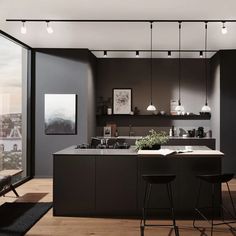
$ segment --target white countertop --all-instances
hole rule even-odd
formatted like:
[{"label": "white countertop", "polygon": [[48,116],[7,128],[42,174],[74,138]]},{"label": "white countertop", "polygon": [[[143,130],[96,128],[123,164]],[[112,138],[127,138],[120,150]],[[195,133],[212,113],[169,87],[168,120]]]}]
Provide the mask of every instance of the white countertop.
[{"label": "white countertop", "polygon": [[[53,154],[56,155],[82,155],[80,156],[87,155],[95,156],[98,155],[108,155],[115,156],[113,155],[122,156],[134,156],[132,155],[141,156],[163,156],[160,152],[159,150],[141,150],[140,154],[138,151],[134,148],[136,147],[132,146],[128,149],[77,149],[75,145],[62,150],[55,153]],[[183,153],[176,153],[169,155],[172,156],[178,156],[187,157],[187,156],[194,157],[217,156],[221,156],[225,155],[221,152],[216,150],[212,150],[205,146],[166,146],[162,149],[168,149],[176,151],[183,150],[187,148],[190,148],[194,151]]]}]

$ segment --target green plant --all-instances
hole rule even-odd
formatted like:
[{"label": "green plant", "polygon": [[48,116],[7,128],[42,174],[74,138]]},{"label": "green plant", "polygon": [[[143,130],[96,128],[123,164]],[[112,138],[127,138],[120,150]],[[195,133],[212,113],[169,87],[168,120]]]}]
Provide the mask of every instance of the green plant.
[{"label": "green plant", "polygon": [[141,139],[137,140],[135,143],[136,149],[140,150],[148,148],[153,148],[153,146],[160,145],[167,143],[168,139],[169,139],[167,134],[165,133],[167,132],[159,131],[158,132],[152,129],[152,130],[148,131],[150,132],[150,134],[146,136]]}]

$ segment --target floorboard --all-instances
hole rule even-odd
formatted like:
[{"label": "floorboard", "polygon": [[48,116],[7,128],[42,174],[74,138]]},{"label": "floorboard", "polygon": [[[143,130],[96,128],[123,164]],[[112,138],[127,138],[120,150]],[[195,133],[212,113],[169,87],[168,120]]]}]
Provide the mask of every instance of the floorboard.
[{"label": "floorboard", "polygon": [[[139,226],[139,220],[123,219],[112,219],[94,218],[72,217],[52,217],[52,209],[34,226],[26,235],[31,236],[44,236],[49,235],[62,236],[62,235],[75,236],[136,236],[140,235]],[[44,202],[52,201],[52,179],[33,179],[17,188],[20,198],[17,199],[13,192],[7,193],[5,197],[0,197],[0,203],[17,201],[36,202]],[[208,226],[205,222],[199,221],[199,225],[203,226],[202,233],[192,227],[192,221],[182,220],[177,221],[179,228],[180,236],[197,236],[201,235],[204,236],[209,235],[209,230]],[[145,231],[145,236],[170,236],[175,234],[171,229],[162,227],[156,228],[147,228]],[[214,229],[214,236],[223,236],[236,235],[232,230],[231,232],[227,226],[220,226]],[[236,204],[236,178],[230,184],[231,189],[233,192],[233,197]],[[224,201],[228,203],[228,199],[224,192]],[[169,221],[162,221],[163,225]],[[223,186],[223,191],[225,191],[225,186]]]}]

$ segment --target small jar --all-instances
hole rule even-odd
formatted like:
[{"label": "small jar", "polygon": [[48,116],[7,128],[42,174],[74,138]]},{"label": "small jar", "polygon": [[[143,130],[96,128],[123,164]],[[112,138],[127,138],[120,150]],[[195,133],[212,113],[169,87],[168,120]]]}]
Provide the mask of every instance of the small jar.
[{"label": "small jar", "polygon": [[112,108],[107,108],[107,114],[110,115],[112,114]]}]

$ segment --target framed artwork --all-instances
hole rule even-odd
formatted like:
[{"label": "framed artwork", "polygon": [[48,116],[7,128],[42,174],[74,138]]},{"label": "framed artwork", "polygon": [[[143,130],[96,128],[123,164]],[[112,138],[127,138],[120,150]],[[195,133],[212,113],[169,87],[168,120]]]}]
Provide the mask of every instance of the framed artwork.
[{"label": "framed artwork", "polygon": [[45,94],[44,101],[44,114],[45,130],[45,134],[50,135],[62,134],[67,135],[76,134],[77,132],[77,118],[76,114],[77,114],[76,110],[77,104],[77,95],[75,94]]},{"label": "framed artwork", "polygon": [[130,88],[114,88],[113,91],[113,114],[129,114],[131,113],[132,101],[132,89]]},{"label": "framed artwork", "polygon": [[111,137],[111,126],[105,126],[104,129],[103,136],[106,137]]}]

